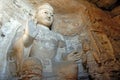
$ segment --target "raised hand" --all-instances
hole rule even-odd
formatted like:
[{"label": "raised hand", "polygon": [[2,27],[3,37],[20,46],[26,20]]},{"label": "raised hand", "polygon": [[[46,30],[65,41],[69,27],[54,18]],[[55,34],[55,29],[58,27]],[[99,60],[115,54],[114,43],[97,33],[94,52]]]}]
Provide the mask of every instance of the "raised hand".
[{"label": "raised hand", "polygon": [[22,39],[25,47],[29,47],[33,42],[38,33],[36,26],[36,25],[33,20],[29,20],[27,23],[25,30],[25,34],[24,34]]},{"label": "raised hand", "polygon": [[26,34],[34,38],[36,37],[34,36],[36,36],[38,31],[37,30],[36,25],[32,19],[28,21],[26,26],[25,33]]},{"label": "raised hand", "polygon": [[81,56],[81,54],[75,51],[73,51],[73,52],[68,54],[67,57],[66,61],[67,60],[70,61],[76,61],[80,60]]}]

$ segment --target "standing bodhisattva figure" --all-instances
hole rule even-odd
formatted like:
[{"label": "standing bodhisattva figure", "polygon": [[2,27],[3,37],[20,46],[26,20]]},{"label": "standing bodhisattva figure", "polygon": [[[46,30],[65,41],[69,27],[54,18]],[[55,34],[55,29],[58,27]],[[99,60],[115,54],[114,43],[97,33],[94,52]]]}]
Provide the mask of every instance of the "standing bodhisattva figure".
[{"label": "standing bodhisattva figure", "polygon": [[[47,3],[43,4],[44,5],[39,6],[34,20],[29,20],[25,29],[25,32],[21,38],[16,41],[13,48],[16,59],[17,69],[18,74],[19,72],[19,76],[21,76],[22,80],[47,80],[77,80],[77,65],[75,62],[75,61],[80,59],[80,54],[76,54],[76,52],[73,52],[67,55],[63,55],[63,54],[58,56],[56,61],[60,61],[55,63],[59,64],[57,66],[53,64],[55,56],[56,56],[58,48],[64,48],[65,46],[65,42],[63,36],[60,34],[50,30],[50,28],[53,22],[54,16],[54,11],[51,5]],[[23,50],[27,48],[30,48],[30,52],[28,55],[28,57],[25,57],[26,53]]]}]

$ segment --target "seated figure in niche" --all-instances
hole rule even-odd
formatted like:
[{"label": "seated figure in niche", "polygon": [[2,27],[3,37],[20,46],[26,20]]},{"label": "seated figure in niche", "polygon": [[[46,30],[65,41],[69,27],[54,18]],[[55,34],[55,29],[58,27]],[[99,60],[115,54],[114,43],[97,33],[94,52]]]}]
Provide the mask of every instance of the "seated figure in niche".
[{"label": "seated figure in niche", "polygon": [[[43,79],[44,80],[43,77],[47,79],[47,76],[51,76],[50,75],[53,71],[53,67],[57,68],[56,69],[55,72],[57,77],[59,78],[54,79],[54,78],[51,80],[77,80],[77,65],[75,62],[75,61],[80,59],[80,54],[76,54],[76,52],[73,52],[67,55],[62,54],[56,57],[59,62],[63,61],[67,62],[63,64],[60,63],[58,67],[56,67],[52,64],[55,57],[57,53],[58,48],[65,48],[65,44],[63,36],[55,32],[50,30],[52,23],[53,23],[54,15],[53,13],[54,11],[51,5],[47,3],[46,3],[40,6],[39,7],[36,13],[35,19],[33,21],[32,19],[28,21],[27,25],[25,29],[25,33],[23,35],[20,39],[16,41],[13,48],[17,63],[17,70],[21,76],[22,80],[39,80]],[[24,54],[25,56],[26,54],[24,51],[25,48],[30,48],[30,52],[28,57],[24,58]]]}]

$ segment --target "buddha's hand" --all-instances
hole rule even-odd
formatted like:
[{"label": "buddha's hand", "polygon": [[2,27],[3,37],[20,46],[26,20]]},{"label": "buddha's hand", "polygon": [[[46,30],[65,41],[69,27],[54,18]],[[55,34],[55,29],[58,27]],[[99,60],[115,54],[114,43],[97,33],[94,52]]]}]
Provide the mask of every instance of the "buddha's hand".
[{"label": "buddha's hand", "polygon": [[67,61],[76,61],[80,60],[81,56],[82,55],[78,52],[74,51],[70,53],[69,53],[66,58]]},{"label": "buddha's hand", "polygon": [[36,36],[38,32],[36,27],[37,27],[34,21],[32,19],[28,21],[26,26],[25,33],[26,34],[34,38],[36,37],[34,36]]}]

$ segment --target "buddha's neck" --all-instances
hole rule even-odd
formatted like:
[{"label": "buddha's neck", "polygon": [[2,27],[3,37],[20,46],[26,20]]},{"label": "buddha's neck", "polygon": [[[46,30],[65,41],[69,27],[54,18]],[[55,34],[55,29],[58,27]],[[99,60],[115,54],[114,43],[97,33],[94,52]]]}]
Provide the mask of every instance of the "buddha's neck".
[{"label": "buddha's neck", "polygon": [[45,29],[49,29],[50,31],[49,27],[46,26],[41,24],[37,24],[37,26],[44,27]]}]

